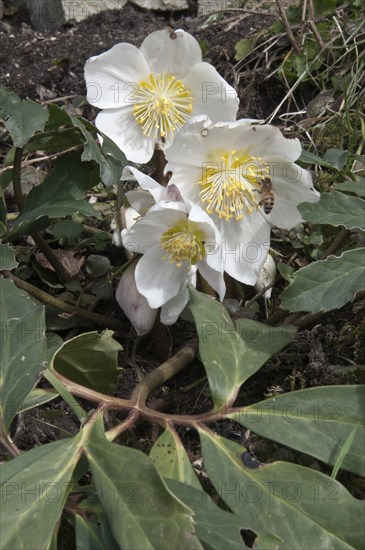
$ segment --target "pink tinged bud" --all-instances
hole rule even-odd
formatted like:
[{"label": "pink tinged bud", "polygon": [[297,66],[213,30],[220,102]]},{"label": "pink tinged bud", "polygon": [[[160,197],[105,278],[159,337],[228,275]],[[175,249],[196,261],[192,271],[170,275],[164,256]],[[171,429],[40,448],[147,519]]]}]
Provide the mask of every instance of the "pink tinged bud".
[{"label": "pink tinged bud", "polygon": [[119,305],[132,324],[139,336],[147,334],[152,328],[154,324],[158,310],[150,307],[145,297],[140,294],[136,286],[135,277],[134,273],[137,263],[132,263],[123,274],[119,282],[116,293],[116,299]]},{"label": "pink tinged bud", "polygon": [[[276,276],[276,266],[275,262],[269,253],[265,262],[258,276],[255,286],[255,290],[259,292],[265,287],[273,284],[275,280]],[[272,287],[264,292],[263,296],[267,299],[271,298]]]}]

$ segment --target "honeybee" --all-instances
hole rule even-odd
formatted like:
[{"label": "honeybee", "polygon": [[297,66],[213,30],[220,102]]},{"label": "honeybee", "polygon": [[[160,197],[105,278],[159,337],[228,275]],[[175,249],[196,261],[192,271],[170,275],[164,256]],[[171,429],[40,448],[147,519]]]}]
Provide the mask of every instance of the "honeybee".
[{"label": "honeybee", "polygon": [[264,177],[261,182],[261,188],[259,192],[261,197],[259,204],[259,206],[263,206],[265,214],[269,214],[273,209],[275,202],[274,195],[272,191],[273,187],[271,179],[268,177]]}]

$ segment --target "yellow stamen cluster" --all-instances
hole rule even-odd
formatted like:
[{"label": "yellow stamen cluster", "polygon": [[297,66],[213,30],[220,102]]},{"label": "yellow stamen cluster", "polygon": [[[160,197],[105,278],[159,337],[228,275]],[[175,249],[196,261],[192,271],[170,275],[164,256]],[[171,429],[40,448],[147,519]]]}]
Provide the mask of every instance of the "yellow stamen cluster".
[{"label": "yellow stamen cluster", "polygon": [[161,241],[162,248],[168,253],[162,259],[169,259],[170,263],[176,263],[177,267],[180,268],[183,261],[188,261],[193,266],[203,259],[205,252],[204,241],[203,243],[204,236],[201,230],[199,230],[195,222],[190,222],[187,220],[178,223],[174,226],[162,234]]},{"label": "yellow stamen cluster", "polygon": [[269,175],[269,166],[260,158],[249,155],[248,151],[241,151],[231,150],[227,152],[212,154],[213,158],[219,159],[218,162],[207,163],[204,170],[202,179],[198,183],[202,188],[199,194],[202,202],[206,204],[207,214],[218,213],[219,217],[228,220],[232,218],[239,220],[243,218],[244,213],[250,214],[258,207],[260,200],[261,180]]},{"label": "yellow stamen cluster", "polygon": [[157,75],[151,73],[147,79],[139,82],[137,91],[134,95],[135,104],[133,107],[133,112],[135,119],[141,126],[144,135],[156,138],[160,137],[164,137],[169,134],[173,134],[182,127],[192,112],[192,97],[189,91],[182,82],[174,77],[167,74]]}]

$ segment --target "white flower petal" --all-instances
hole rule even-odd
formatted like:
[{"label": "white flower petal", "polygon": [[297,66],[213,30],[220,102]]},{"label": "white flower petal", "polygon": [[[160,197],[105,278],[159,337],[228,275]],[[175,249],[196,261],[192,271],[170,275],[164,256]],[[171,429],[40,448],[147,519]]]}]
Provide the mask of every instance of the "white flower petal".
[{"label": "white flower petal", "polygon": [[167,193],[165,188],[157,182],[154,179],[133,167],[128,166],[123,169],[122,177],[121,180],[126,180],[128,181],[133,180],[137,181],[141,188],[149,192],[153,196],[155,203],[166,198]]},{"label": "white flower petal", "polygon": [[227,223],[225,220],[219,219],[216,215],[212,216],[222,235],[221,256],[224,271],[240,282],[250,285],[254,285],[258,275],[266,258],[270,244],[270,225],[258,210],[250,215],[244,216],[242,220],[238,221],[229,220]]},{"label": "white flower petal", "polygon": [[186,200],[187,207],[189,214],[188,219],[193,222],[199,224],[199,228],[204,232],[206,242],[220,242],[220,234],[213,221],[211,217],[199,206],[188,200]]},{"label": "white flower petal", "polygon": [[162,323],[166,325],[170,325],[174,324],[177,320],[181,312],[183,311],[189,300],[189,292],[187,287],[183,287],[179,293],[165,304],[161,308],[160,319]]},{"label": "white flower petal", "polygon": [[289,139],[284,137],[279,129],[273,126],[265,125],[255,125],[249,124],[245,121],[242,121],[242,125],[235,128],[235,133],[239,132],[232,148],[239,150],[243,150],[248,148],[251,155],[262,158],[264,160],[269,156],[280,156],[290,161],[294,161],[298,159],[301,154],[301,146],[298,139]]},{"label": "white flower petal", "polygon": [[187,199],[195,203],[200,204],[200,199],[199,194],[201,187],[197,184],[203,176],[203,167],[193,167],[186,165],[181,165],[170,163],[167,165],[172,172],[172,176],[169,182],[167,189],[172,185],[177,187],[183,199]]},{"label": "white flower petal", "polygon": [[139,212],[132,207],[125,207],[124,210],[125,226],[127,230],[131,229],[134,225],[138,219],[140,219],[141,216]]},{"label": "white flower petal", "polygon": [[145,215],[150,208],[156,204],[152,196],[149,192],[139,189],[128,191],[125,195],[130,205],[141,215]]},{"label": "white flower petal", "polygon": [[87,99],[89,103],[101,109],[111,109],[121,106],[132,105],[132,101],[133,95],[137,89],[138,83],[143,79],[147,77],[150,71],[142,52],[136,47],[128,43],[120,43],[101,55],[92,57],[86,62],[85,69],[85,77],[87,89]]},{"label": "white flower petal", "polygon": [[196,119],[185,125],[176,136],[173,143],[166,151],[166,158],[168,162],[164,172],[171,171],[174,173],[176,166],[186,165],[190,167],[198,168],[200,173],[202,172],[202,164],[209,160],[209,149],[211,145],[210,140],[207,138],[209,134],[206,125],[210,120],[206,117],[196,117]]},{"label": "white flower petal", "polygon": [[168,73],[180,79],[189,71],[193,64],[201,62],[202,56],[199,44],[195,38],[183,30],[177,30],[172,34],[169,30],[164,29],[152,33],[146,37],[141,46],[140,51],[144,56],[147,61],[151,71],[157,74]]},{"label": "white flower petal", "polygon": [[145,163],[149,161],[153,155],[155,144],[154,138],[143,135],[140,125],[136,121],[133,115],[131,106],[127,106],[117,109],[109,109],[101,111],[96,118],[95,124],[99,130],[107,135],[124,153],[127,158],[132,162]]},{"label": "white flower petal", "polygon": [[176,296],[180,291],[186,280],[189,267],[185,261],[179,269],[175,263],[170,263],[168,259],[164,259],[165,253],[161,246],[154,246],[147,251],[138,262],[135,275],[137,287],[140,293],[145,296],[151,308],[158,308]]},{"label": "white flower petal", "polygon": [[123,229],[122,236],[123,246],[130,252],[142,254],[154,246],[159,245],[162,233],[166,228],[163,226],[158,225],[152,220],[146,217],[144,217],[136,222],[130,230]]},{"label": "white flower petal", "polygon": [[223,120],[228,121],[236,119],[239,103],[238,97],[236,91],[221,77],[213,66],[206,62],[202,62],[194,65],[184,79],[184,83],[191,93],[193,100],[193,107],[192,116],[203,114],[208,115],[213,122],[217,122]]},{"label": "white flower petal", "polygon": [[273,209],[270,214],[264,215],[271,224],[283,229],[290,229],[303,221],[301,215],[296,206],[303,202],[317,202],[321,195],[314,189],[311,176],[309,172],[295,164],[287,162],[277,158],[270,158],[270,164],[274,167],[273,174],[273,191],[275,200]]}]

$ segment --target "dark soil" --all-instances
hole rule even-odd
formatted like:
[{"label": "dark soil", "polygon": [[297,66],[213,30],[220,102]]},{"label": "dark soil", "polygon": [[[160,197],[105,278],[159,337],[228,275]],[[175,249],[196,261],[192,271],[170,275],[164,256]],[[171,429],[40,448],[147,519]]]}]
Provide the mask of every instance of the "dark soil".
[{"label": "dark soil", "polygon": [[[85,95],[83,71],[86,60],[109,49],[118,42],[127,42],[139,46],[147,35],[153,31],[164,28],[169,25],[186,30],[195,36],[202,44],[205,51],[205,59],[215,65],[218,71],[231,85],[235,85],[235,75],[233,67],[236,43],[249,32],[258,31],[264,26],[272,23],[272,17],[247,14],[243,19],[228,17],[204,26],[204,18],[195,18],[191,15],[178,15],[176,19],[171,19],[170,14],[157,14],[140,10],[132,5],[127,5],[121,10],[111,10],[90,17],[81,23],[64,27],[55,33],[39,32],[31,28],[26,10],[20,7],[12,17],[6,17],[0,24],[0,38],[2,46],[0,53],[0,82],[10,90],[19,94],[21,98],[28,98],[36,100],[48,100],[53,98],[74,95]],[[242,106],[241,115],[259,118],[268,115],[276,104],[279,90],[275,90],[272,83],[260,92],[261,97],[248,97],[247,92],[242,86],[238,86]]]}]

